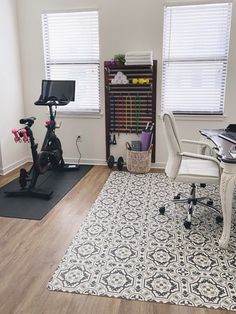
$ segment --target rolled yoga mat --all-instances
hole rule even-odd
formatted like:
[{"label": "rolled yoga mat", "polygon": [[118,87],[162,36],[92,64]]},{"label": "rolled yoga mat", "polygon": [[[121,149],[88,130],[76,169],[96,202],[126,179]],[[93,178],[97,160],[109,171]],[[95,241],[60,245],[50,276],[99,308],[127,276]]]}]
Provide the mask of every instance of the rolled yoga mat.
[{"label": "rolled yoga mat", "polygon": [[141,134],[141,139],[140,137],[141,143],[141,150],[143,151],[147,151],[151,143],[152,133],[152,131],[148,130],[143,130]]}]

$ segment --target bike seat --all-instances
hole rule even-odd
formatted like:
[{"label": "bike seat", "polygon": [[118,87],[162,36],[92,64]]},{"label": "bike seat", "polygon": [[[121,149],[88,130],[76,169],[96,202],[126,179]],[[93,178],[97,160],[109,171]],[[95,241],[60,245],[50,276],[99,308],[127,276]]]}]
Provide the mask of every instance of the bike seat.
[{"label": "bike seat", "polygon": [[30,118],[26,118],[20,119],[20,122],[19,120],[20,124],[26,124],[30,126],[31,126],[35,123],[33,122],[37,119],[34,117],[28,117]]}]

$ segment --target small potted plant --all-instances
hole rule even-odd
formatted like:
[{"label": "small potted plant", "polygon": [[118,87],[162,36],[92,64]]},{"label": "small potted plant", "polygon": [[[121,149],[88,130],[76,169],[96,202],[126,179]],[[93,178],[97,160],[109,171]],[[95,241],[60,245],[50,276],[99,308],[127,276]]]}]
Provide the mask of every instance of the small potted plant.
[{"label": "small potted plant", "polygon": [[114,62],[115,60],[116,64],[122,64],[122,66],[125,62],[125,55],[123,54],[116,54],[114,57]]}]

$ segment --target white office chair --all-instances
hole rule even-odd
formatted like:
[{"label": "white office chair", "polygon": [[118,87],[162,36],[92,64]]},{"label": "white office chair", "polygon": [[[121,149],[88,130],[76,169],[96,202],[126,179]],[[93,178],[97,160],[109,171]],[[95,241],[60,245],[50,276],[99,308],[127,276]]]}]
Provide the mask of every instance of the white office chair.
[{"label": "white office chair", "polygon": [[[162,118],[168,151],[168,159],[165,170],[167,176],[173,180],[186,183],[191,183],[191,191],[189,197],[181,199],[181,193],[178,193],[171,202],[180,203],[188,203],[188,211],[187,218],[184,222],[184,226],[188,229],[191,228],[191,224],[193,209],[196,204],[208,207],[217,211],[213,206],[213,199],[206,197],[196,198],[196,184],[200,184],[203,188],[207,184],[219,184],[221,171],[220,164],[216,158],[202,154],[198,154],[189,152],[183,152],[182,147],[182,142],[198,145],[204,150],[208,145],[204,142],[188,140],[180,140],[176,126],[174,117],[172,113],[166,112],[162,114]],[[160,214],[164,214],[166,207],[170,201],[159,209]],[[219,215],[217,218],[217,222],[222,221],[222,219]],[[207,203],[203,202],[204,198],[208,200]]]}]

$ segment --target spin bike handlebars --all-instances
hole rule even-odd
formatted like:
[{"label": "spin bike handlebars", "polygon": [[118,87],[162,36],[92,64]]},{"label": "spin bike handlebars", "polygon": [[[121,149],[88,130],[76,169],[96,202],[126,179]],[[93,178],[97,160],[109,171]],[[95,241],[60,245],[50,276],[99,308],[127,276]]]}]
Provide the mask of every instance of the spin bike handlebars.
[{"label": "spin bike handlebars", "polygon": [[41,97],[34,103],[35,105],[44,106],[64,106],[68,104],[69,104],[70,100],[66,99],[59,99],[56,97],[52,97],[52,96],[48,98],[45,98],[45,99]]}]

